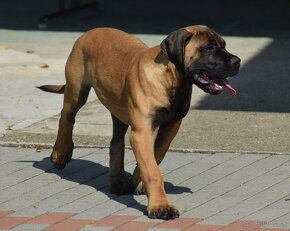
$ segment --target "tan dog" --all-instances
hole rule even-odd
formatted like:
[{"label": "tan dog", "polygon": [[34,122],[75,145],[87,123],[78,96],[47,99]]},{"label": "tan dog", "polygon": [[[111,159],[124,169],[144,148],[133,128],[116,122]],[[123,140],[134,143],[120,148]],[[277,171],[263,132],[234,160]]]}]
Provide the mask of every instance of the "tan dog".
[{"label": "tan dog", "polygon": [[[217,33],[205,26],[191,26],[174,31],[160,45],[149,49],[145,44],[135,37],[116,29],[104,28],[95,29],[86,33],[77,40],[67,61],[65,70],[66,80],[66,85],[47,85],[39,87],[43,90],[56,93],[64,93],[64,103],[59,124],[58,136],[51,155],[51,159],[57,169],[63,169],[71,158],[74,145],[72,139],[72,132],[76,114],[81,107],[85,104],[91,87],[93,87],[99,99],[111,113],[113,122],[113,135],[110,148],[110,161],[109,184],[112,193],[121,194],[129,194],[133,185],[136,194],[146,191],[148,196],[148,216],[152,218],[171,219],[179,217],[179,212],[170,202],[165,193],[163,180],[158,165],[163,159],[180,126],[182,118],[187,114],[190,106],[192,82],[210,94],[220,94],[226,87],[233,96],[235,92],[225,78],[237,74],[240,64],[240,59],[228,53],[225,49],[225,42]],[[129,125],[131,126],[130,142],[138,164],[132,177],[131,186],[124,169],[124,137]]]}]

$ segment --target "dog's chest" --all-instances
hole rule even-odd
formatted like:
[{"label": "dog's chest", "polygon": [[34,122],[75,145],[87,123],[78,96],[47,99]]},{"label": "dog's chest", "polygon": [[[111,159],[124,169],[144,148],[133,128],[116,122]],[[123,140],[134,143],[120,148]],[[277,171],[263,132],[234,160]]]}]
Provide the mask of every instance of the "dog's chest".
[{"label": "dog's chest", "polygon": [[173,123],[178,121],[185,117],[190,107],[191,95],[191,91],[192,87],[191,86],[185,87],[173,90],[171,96],[170,94],[169,99],[170,105],[168,106],[156,108],[153,114],[152,119],[152,127],[155,128],[169,123]]}]

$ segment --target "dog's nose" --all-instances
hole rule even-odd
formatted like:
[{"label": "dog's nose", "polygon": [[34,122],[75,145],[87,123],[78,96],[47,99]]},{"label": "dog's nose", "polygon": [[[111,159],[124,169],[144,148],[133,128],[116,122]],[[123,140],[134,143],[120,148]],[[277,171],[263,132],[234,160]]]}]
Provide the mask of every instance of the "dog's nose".
[{"label": "dog's nose", "polygon": [[240,65],[241,59],[240,58],[236,56],[232,56],[229,60],[229,63],[234,66],[237,67],[241,66]]}]

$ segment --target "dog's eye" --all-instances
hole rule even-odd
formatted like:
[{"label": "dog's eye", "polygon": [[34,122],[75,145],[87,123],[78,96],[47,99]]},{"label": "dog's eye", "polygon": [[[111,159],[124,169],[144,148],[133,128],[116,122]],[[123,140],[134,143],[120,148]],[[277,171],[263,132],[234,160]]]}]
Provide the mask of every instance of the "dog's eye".
[{"label": "dog's eye", "polygon": [[207,52],[208,51],[211,52],[215,50],[215,46],[211,45],[204,48]]}]

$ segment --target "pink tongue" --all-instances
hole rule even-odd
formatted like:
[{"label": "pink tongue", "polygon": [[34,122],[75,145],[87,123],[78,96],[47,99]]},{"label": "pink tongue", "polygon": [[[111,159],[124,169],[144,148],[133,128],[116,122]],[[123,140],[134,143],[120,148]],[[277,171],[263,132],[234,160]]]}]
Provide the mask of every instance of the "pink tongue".
[{"label": "pink tongue", "polygon": [[221,83],[225,86],[231,95],[234,96],[236,95],[236,90],[230,86],[230,85],[227,79],[220,79]]}]

